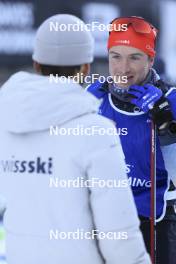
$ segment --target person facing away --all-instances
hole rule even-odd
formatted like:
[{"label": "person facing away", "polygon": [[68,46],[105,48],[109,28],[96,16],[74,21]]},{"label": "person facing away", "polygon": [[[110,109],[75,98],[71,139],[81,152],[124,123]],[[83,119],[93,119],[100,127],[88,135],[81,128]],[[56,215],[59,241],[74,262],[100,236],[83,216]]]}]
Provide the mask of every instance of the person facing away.
[{"label": "person facing away", "polygon": [[[139,227],[139,222],[131,191],[127,181],[123,151],[118,136],[106,133],[102,135],[92,132],[95,126],[104,131],[116,129],[114,125],[110,120],[96,114],[100,103],[95,97],[85,92],[79,84],[74,82],[69,76],[84,75],[88,74],[90,64],[93,60],[93,40],[91,34],[87,31],[83,22],[77,17],[66,14],[58,14],[44,21],[37,31],[33,55],[34,67],[38,74],[23,72],[16,73],[4,84],[0,93],[0,118],[2,128],[0,134],[1,141],[0,156],[0,192],[6,199],[6,210],[4,216],[4,221],[7,237],[7,258],[8,264],[56,264],[60,263],[67,264],[73,263],[82,264],[112,264],[123,263],[127,264],[150,263],[150,258],[146,251],[143,239]],[[64,24],[66,26],[77,24],[85,29],[79,31],[69,30],[62,31],[59,26]],[[57,82],[51,82],[50,75],[58,77]],[[112,183],[117,181],[122,185],[117,188]],[[54,23],[58,30],[53,30],[51,26]],[[99,186],[99,181],[105,183],[104,187]],[[80,134],[74,131],[80,128],[82,129]],[[111,180],[111,188],[106,183]]]}]

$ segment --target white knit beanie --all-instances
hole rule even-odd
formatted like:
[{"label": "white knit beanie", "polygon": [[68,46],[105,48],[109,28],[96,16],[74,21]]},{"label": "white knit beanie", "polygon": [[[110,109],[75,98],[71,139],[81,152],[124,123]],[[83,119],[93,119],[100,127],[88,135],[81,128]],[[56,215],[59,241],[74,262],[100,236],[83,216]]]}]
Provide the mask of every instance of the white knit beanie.
[{"label": "white knit beanie", "polygon": [[50,17],[42,23],[37,32],[35,40],[33,56],[32,55],[33,60],[41,64],[47,65],[58,66],[68,66],[81,65],[85,63],[92,63],[93,59],[94,40],[90,32],[82,20],[72,15],[66,14],[61,14]]}]

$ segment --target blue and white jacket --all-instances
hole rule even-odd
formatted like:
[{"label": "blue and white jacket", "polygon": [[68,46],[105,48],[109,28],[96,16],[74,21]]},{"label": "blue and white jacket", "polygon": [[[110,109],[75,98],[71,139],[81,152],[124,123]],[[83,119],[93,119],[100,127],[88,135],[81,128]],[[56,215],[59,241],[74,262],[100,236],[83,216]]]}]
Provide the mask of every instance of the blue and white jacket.
[{"label": "blue and white jacket", "polygon": [[[114,121],[118,130],[120,137],[123,150],[125,155],[127,170],[126,170],[133,193],[139,216],[150,217],[150,204],[151,182],[150,178],[151,170],[151,119],[148,113],[147,114],[141,111],[132,111],[134,112],[125,111],[117,107],[114,103],[112,94],[102,89],[103,84],[98,81],[90,86],[86,89],[102,101],[98,113]],[[166,203],[166,193],[169,187],[171,174],[168,177],[168,171],[166,167],[163,155],[163,151],[160,144],[158,135],[156,138],[156,217],[158,221],[162,219],[165,213]],[[176,89],[171,88],[172,90],[172,96],[169,96],[168,100],[171,106],[174,118],[176,120]],[[170,153],[170,148],[174,149],[176,155],[176,144],[171,144],[169,148],[165,147],[163,149],[166,149],[167,162],[168,164],[168,153]],[[170,167],[175,167],[176,172],[176,162]],[[171,94],[171,91],[166,94]],[[171,169],[174,171],[174,168]]]}]

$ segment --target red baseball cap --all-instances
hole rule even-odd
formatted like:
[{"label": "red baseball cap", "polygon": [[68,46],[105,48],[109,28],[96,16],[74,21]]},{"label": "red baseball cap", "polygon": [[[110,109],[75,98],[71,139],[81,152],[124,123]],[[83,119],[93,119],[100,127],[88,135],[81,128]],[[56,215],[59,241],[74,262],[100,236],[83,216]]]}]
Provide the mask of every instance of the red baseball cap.
[{"label": "red baseball cap", "polygon": [[[109,32],[108,45],[108,49],[109,49],[114,46],[117,46],[122,45],[134,47],[141,50],[145,53],[152,57],[154,57],[156,52],[155,51],[155,43],[158,30],[151,24],[143,19],[142,17],[137,17],[134,16],[130,17],[125,17],[114,19],[111,23],[111,29],[113,29]],[[120,27],[124,29],[123,30],[119,30],[119,26],[125,25],[123,24],[126,24],[126,28],[122,27]]]}]

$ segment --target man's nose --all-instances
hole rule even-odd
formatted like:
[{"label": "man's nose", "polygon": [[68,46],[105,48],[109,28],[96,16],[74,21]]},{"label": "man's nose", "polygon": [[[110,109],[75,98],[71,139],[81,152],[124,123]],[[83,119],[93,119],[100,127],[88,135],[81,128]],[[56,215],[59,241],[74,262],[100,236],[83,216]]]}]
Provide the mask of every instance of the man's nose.
[{"label": "man's nose", "polygon": [[121,75],[125,76],[126,75],[130,72],[130,68],[129,61],[124,59],[124,60],[121,61],[120,66],[120,71]]}]

